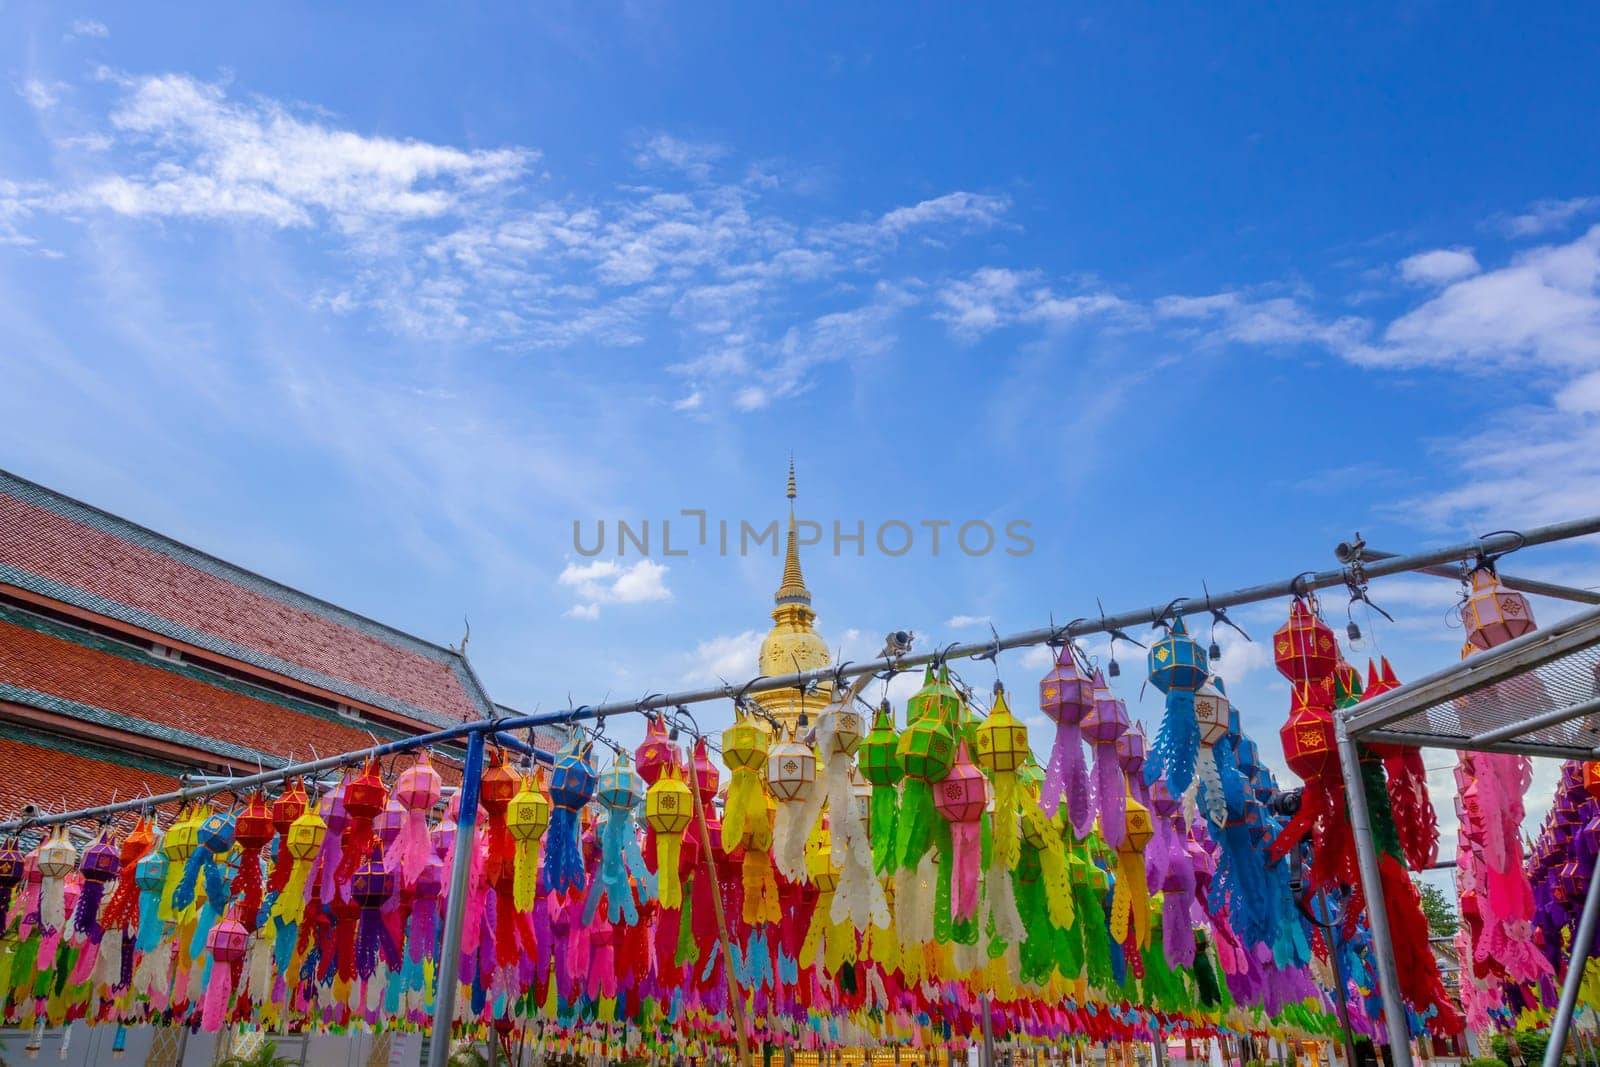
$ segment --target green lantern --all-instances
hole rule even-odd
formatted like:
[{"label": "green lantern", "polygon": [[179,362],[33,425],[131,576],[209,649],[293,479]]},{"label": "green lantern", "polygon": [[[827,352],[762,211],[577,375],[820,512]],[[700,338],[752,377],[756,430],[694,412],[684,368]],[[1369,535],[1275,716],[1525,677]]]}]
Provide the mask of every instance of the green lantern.
[{"label": "green lantern", "polygon": [[877,709],[872,729],[858,749],[858,763],[861,774],[871,786],[871,798],[868,824],[875,872],[880,875],[889,873],[893,865],[898,786],[904,775],[903,767],[898,752],[898,741],[892,706],[885,699]]},{"label": "green lantern", "polygon": [[946,779],[955,761],[957,746],[951,724],[959,720],[962,699],[948,681],[948,670],[941,666],[937,679],[930,666],[925,673],[924,686],[909,700],[908,727],[900,734],[897,751],[905,776],[896,828],[896,854],[899,868],[914,869],[929,847],[936,816],[931,787]]}]

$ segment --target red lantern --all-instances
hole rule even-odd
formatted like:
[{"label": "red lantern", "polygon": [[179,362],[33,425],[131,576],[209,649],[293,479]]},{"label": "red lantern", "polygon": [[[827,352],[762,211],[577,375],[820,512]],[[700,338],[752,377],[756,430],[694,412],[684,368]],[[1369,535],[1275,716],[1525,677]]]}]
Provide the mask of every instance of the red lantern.
[{"label": "red lantern", "polygon": [[1305,783],[1312,784],[1324,778],[1337,778],[1340,772],[1331,706],[1325,687],[1310,685],[1297,687],[1294,696],[1294,705],[1288,720],[1280,732],[1286,763]]},{"label": "red lantern", "polygon": [[668,732],[660,716],[650,713],[647,718],[645,739],[636,750],[634,761],[637,772],[645,782],[647,787],[654,784],[666,766],[678,766],[678,753],[676,745],[669,739]]},{"label": "red lantern", "polygon": [[1460,612],[1470,646],[1480,650],[1490,649],[1537,628],[1529,603],[1522,594],[1504,589],[1491,565],[1480,565],[1471,575],[1471,591]]},{"label": "red lantern", "polygon": [[1338,661],[1338,649],[1332,630],[1316,614],[1314,604],[1298,597],[1292,602],[1289,620],[1274,635],[1274,656],[1278,671],[1298,685],[1324,681],[1331,675]]}]

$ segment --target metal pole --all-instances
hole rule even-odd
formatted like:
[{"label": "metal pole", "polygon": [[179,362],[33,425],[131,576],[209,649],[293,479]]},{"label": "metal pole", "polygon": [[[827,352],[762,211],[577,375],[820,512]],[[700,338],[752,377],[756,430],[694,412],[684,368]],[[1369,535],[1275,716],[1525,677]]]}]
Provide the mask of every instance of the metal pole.
[{"label": "metal pole", "polygon": [[1564,1051],[1586,965],[1591,953],[1597,925],[1600,921],[1600,868],[1591,875],[1586,892],[1584,906],[1577,931],[1571,943],[1567,973],[1564,979],[1559,1004],[1551,1025],[1550,1041],[1546,1048],[1543,1060],[1544,1067],[1556,1067],[1560,1064]]},{"label": "metal pole", "polygon": [[995,1067],[995,1051],[992,1021],[992,1004],[991,997],[987,994],[983,994],[981,998],[981,1017],[983,1048],[983,1054],[982,1067]]},{"label": "metal pole", "polygon": [[1378,861],[1371,828],[1356,744],[1350,737],[1343,719],[1337,718],[1336,735],[1348,802],[1351,825],[1356,847],[1360,876],[1367,903],[1367,914],[1372,935],[1372,954],[1382,997],[1393,1067],[1413,1067],[1407,1020],[1401,996]]},{"label": "metal pole", "polygon": [[[1600,606],[1600,592],[1514,576],[1496,572],[1501,585],[1509,589],[1535,595]],[[1442,566],[1418,567],[1419,573],[1460,581],[1464,576],[1459,569]],[[1356,554],[1349,543],[1341,543],[1335,550],[1335,554],[1341,563],[1349,564],[1354,561]],[[1366,549],[1359,554],[1363,562],[1376,561],[1394,558],[1396,554]]]},{"label": "metal pole", "polygon": [[429,1050],[428,1067],[446,1067],[449,1058],[459,976],[462,935],[472,856],[475,849],[475,832],[483,764],[484,736],[482,732],[469,733],[457,816],[454,851],[438,965],[433,1023]]},{"label": "metal pole", "polygon": [[1341,1026],[1342,1040],[1346,1057],[1346,1067],[1356,1067],[1355,1048],[1350,1024],[1347,999],[1348,995],[1348,984],[1344,972],[1338,942],[1338,923],[1334,921],[1325,891],[1322,895],[1325,915],[1330,920],[1326,926],[1320,923],[1330,940],[1329,953],[1338,989],[1338,996],[1335,1002],[1338,1018]]}]

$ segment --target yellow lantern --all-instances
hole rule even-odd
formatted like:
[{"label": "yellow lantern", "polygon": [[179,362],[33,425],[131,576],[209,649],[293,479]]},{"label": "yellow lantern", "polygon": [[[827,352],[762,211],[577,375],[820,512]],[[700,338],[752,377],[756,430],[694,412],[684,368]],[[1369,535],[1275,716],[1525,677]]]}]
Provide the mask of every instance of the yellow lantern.
[{"label": "yellow lantern", "polygon": [[1118,866],[1112,904],[1111,933],[1118,942],[1127,942],[1131,917],[1134,946],[1142,950],[1150,941],[1149,894],[1143,852],[1154,834],[1153,820],[1147,807],[1132,796],[1130,791],[1126,798],[1124,821],[1125,835],[1116,852]]},{"label": "yellow lantern", "polygon": [[508,832],[515,842],[513,898],[516,909],[523,912],[531,911],[536,901],[540,866],[540,841],[550,821],[551,803],[542,789],[542,769],[534,775],[522,778],[520,787],[513,795],[507,806],[505,817]]},{"label": "yellow lantern", "polygon": [[284,840],[284,846],[293,861],[290,876],[274,907],[273,914],[280,917],[287,923],[298,924],[304,919],[308,876],[312,862],[318,854],[328,831],[327,824],[314,805],[310,805],[292,824]]},{"label": "yellow lantern", "polygon": [[746,821],[754,819],[763,804],[762,774],[766,767],[770,742],[770,734],[758,727],[742,709],[736,706],[736,721],[722,735],[723,760],[731,772],[723,818],[724,840],[737,843],[744,836]]},{"label": "yellow lantern", "polygon": [[1017,772],[1031,756],[1027,728],[1014,718],[1006,702],[1003,688],[997,681],[993,706],[988,716],[976,729],[976,761],[992,782],[994,793],[992,867],[997,873],[1014,869],[1019,859],[1017,825],[1019,808]]},{"label": "yellow lantern", "polygon": [[682,906],[682,889],[678,871],[683,832],[689,827],[693,814],[693,797],[676,766],[668,765],[662,768],[660,775],[647,791],[645,801],[645,819],[655,834],[659,897],[662,908],[676,909]]}]

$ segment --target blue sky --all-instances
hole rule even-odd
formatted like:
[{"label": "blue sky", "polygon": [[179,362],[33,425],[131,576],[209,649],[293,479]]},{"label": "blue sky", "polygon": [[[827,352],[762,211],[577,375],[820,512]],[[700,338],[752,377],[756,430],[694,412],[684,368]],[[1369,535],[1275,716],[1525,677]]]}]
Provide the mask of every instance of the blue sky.
[{"label": "blue sky", "polygon": [[[904,557],[806,552],[823,635],[858,659],[891,627],[941,643],[1091,614],[1098,596],[1110,611],[1331,565],[1331,546],[1357,529],[1393,551],[1594,511],[1600,491],[1600,148],[1594,134],[1600,18],[1587,6],[1412,5],[1251,11],[1123,5],[1018,6],[1008,12],[587,4],[401,10],[104,8],[5,3],[0,38],[0,464],[328,598],[444,642],[472,620],[472,658],[499,700],[546,709],[750,673],[780,567],[770,556],[581,557],[572,523],[671,518],[687,507],[760,525],[782,514],[784,465],[796,456],[803,513],[825,525],[903,521],[924,532]],[[1459,648],[1450,583],[1417,577],[1373,589],[1399,623],[1362,623],[1405,676],[1442,666]],[[1223,665],[1257,735],[1275,732],[1288,704],[1261,647],[1228,642]],[[1030,522],[1031,555],[931,553],[923,521]],[[1599,585],[1592,549],[1530,551],[1519,571]],[[1039,658],[1011,654],[1000,665],[1013,686],[1031,687]],[[1283,619],[1282,604],[1239,615],[1259,639]]]}]

